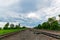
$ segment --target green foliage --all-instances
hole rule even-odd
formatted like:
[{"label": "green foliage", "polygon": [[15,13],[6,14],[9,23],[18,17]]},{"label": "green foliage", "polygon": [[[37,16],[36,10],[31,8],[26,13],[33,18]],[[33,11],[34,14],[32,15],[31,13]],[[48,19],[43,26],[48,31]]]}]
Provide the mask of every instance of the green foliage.
[{"label": "green foliage", "polygon": [[37,29],[42,29],[53,30],[60,30],[60,27],[57,20],[53,17],[52,18],[48,18],[48,21],[43,23],[42,24],[41,26],[40,24],[37,26],[33,28]]},{"label": "green foliage", "polygon": [[6,23],[3,29],[10,29],[8,28],[9,24],[10,23]]},{"label": "green foliage", "polygon": [[22,28],[26,28],[24,25]]},{"label": "green foliage", "polygon": [[20,27],[20,24],[17,25]]},{"label": "green foliage", "polygon": [[60,15],[58,15],[59,16],[60,18]]},{"label": "green foliage", "polygon": [[14,29],[14,24],[10,24],[10,29]]},{"label": "green foliage", "polygon": [[55,21],[51,23],[51,30],[59,30],[58,21]]},{"label": "green foliage", "polygon": [[44,22],[42,25],[42,29],[50,29],[50,24],[48,22]]},{"label": "green foliage", "polygon": [[[25,26],[21,27],[20,28],[20,24],[16,25],[12,24],[11,23],[9,28],[9,23],[6,23],[3,29],[18,29],[27,28]],[[0,27],[0,29],[1,29],[1,28]]]},{"label": "green foliage", "polygon": [[1,27],[0,30],[2,29]]},{"label": "green foliage", "polygon": [[20,29],[20,26],[18,25],[16,25],[15,29]]},{"label": "green foliage", "polygon": [[41,29],[42,28],[40,23],[38,26],[38,29]]},{"label": "green foliage", "polygon": [[38,26],[34,27],[36,29],[41,29],[42,27],[40,23]]},{"label": "green foliage", "polygon": [[20,31],[25,30],[27,29],[10,29],[6,30],[0,30],[0,35],[4,35],[10,33]]},{"label": "green foliage", "polygon": [[48,22],[52,22],[53,20],[53,18],[48,18]]},{"label": "green foliage", "polygon": [[20,24],[19,24],[15,26],[15,29],[21,29]]}]

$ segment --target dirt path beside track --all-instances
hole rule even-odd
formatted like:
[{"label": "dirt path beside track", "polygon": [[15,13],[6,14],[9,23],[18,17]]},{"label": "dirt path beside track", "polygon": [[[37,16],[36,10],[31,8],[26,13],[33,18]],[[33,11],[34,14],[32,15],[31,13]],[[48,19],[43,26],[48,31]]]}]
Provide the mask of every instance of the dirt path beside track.
[{"label": "dirt path beside track", "polygon": [[34,32],[29,30],[25,30],[25,31],[20,32],[14,35],[10,36],[0,39],[1,40],[57,40],[59,39],[52,38],[42,34],[34,34]]}]

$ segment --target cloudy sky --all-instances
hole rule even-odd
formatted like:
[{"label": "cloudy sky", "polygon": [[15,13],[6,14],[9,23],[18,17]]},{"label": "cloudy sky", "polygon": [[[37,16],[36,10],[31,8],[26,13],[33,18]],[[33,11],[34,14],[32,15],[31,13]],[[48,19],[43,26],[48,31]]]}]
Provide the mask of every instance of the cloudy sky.
[{"label": "cloudy sky", "polygon": [[53,17],[54,16],[58,18],[57,16],[60,14],[60,0],[0,0],[0,26],[1,26],[7,22],[8,22],[21,23],[19,24],[31,27],[35,26],[45,21],[47,21],[47,20],[49,17]]}]

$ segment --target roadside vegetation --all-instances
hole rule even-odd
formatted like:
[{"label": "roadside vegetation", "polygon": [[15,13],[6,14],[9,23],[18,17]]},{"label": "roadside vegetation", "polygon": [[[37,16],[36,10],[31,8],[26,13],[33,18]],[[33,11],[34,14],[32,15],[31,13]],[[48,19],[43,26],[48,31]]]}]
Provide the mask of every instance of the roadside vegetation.
[{"label": "roadside vegetation", "polygon": [[12,24],[11,23],[9,28],[9,23],[6,23],[3,28],[0,28],[0,35],[2,35],[14,32],[25,30],[27,29],[25,26],[21,27],[20,24],[16,25]]},{"label": "roadside vegetation", "polygon": [[[37,29],[41,29],[50,30],[60,30],[60,23],[59,25],[60,21],[59,23],[58,20],[57,21],[55,17],[51,17],[53,18],[48,18],[48,21],[41,23],[43,24],[39,24],[33,28]],[[60,18],[60,15],[59,16]]]}]

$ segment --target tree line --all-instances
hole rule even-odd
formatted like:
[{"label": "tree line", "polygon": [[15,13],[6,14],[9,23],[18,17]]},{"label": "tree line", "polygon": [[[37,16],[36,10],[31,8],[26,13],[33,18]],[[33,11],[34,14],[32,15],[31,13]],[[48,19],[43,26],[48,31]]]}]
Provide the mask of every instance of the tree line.
[{"label": "tree line", "polygon": [[41,23],[43,24],[39,24],[33,28],[37,29],[41,29],[52,30],[60,30],[60,25],[56,19],[54,18],[56,17],[51,17],[53,18],[48,18],[48,21],[46,22]]},{"label": "tree line", "polygon": [[[25,26],[21,27],[20,24],[17,25],[6,23],[3,28],[4,30],[9,29],[18,29],[27,28]],[[1,27],[0,30],[2,29]],[[9,27],[9,25],[10,25],[10,26]]]}]

